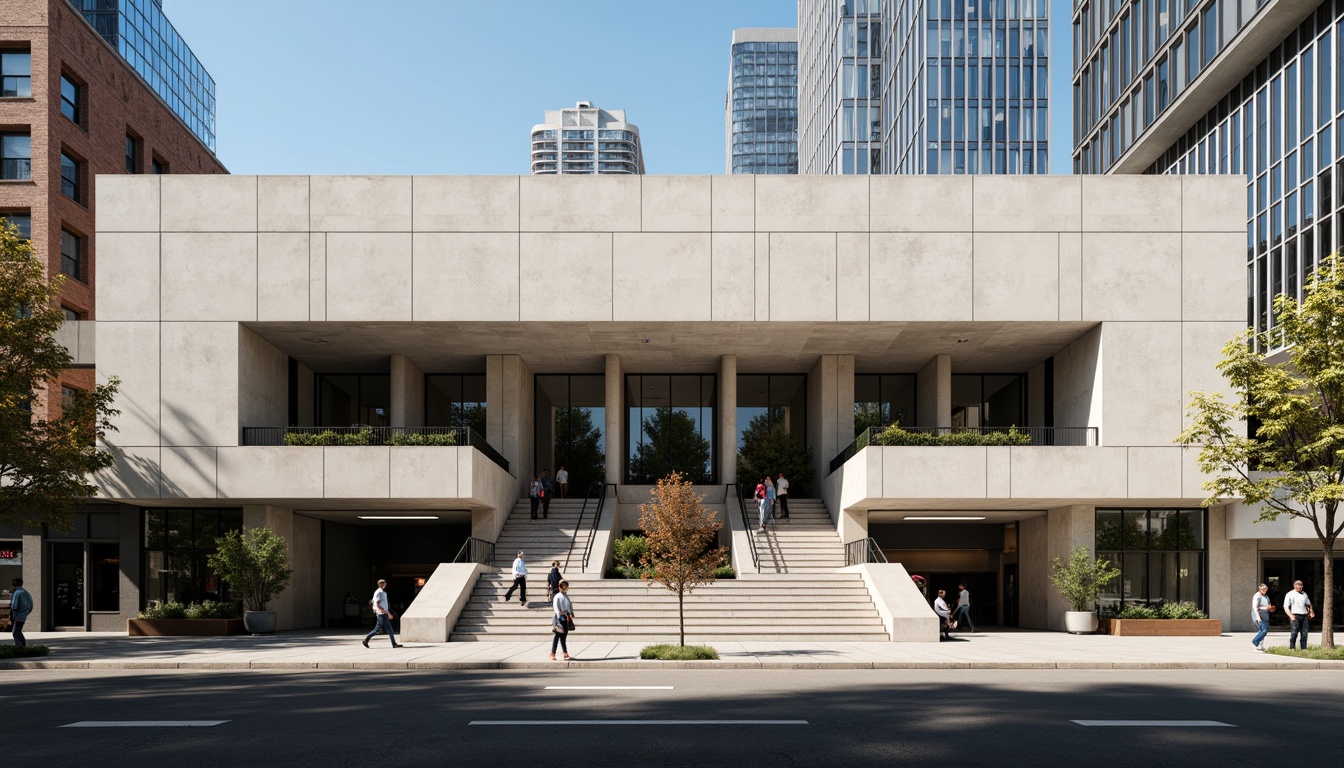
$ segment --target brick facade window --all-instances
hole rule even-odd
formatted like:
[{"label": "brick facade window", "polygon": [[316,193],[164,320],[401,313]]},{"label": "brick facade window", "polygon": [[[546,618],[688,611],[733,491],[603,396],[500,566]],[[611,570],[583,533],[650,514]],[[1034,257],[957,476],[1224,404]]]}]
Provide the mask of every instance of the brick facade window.
[{"label": "brick facade window", "polygon": [[31,180],[31,137],[26,134],[14,134],[0,134],[0,179],[7,180]]},{"label": "brick facade window", "polygon": [[0,220],[12,225],[18,229],[19,236],[25,239],[31,239],[31,214],[25,210],[21,212],[0,212]]},{"label": "brick facade window", "polygon": [[61,112],[71,121],[79,126],[81,117],[79,106],[80,86],[68,76],[62,73],[60,88],[61,94]]},{"label": "brick facade window", "polygon": [[17,98],[31,98],[31,52],[24,50],[0,50],[0,97]]},{"label": "brick facade window", "polygon": [[155,175],[169,174],[169,164],[156,156],[151,158],[151,173]]},{"label": "brick facade window", "polygon": [[140,164],[139,159],[139,140],[133,135],[128,133],[126,137],[125,152],[125,161],[126,173],[135,174],[140,172],[139,168]]},{"label": "brick facade window", "polygon": [[61,236],[61,272],[83,282],[83,256],[84,246],[83,239],[66,229],[62,229]]},{"label": "brick facade window", "polygon": [[81,181],[82,163],[65,152],[61,152],[61,190],[63,195],[76,202],[83,202],[83,191]]},{"label": "brick facade window", "polygon": [[66,306],[62,306],[63,315],[65,320],[71,322],[80,320],[80,313]]}]

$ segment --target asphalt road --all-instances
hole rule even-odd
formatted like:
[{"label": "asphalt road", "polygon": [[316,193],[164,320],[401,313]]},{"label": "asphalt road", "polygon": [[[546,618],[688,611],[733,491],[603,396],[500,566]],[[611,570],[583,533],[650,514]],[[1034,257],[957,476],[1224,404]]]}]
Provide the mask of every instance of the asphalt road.
[{"label": "asphalt road", "polygon": [[[0,671],[5,764],[29,766],[238,766],[424,765],[537,766],[829,766],[916,764],[960,765],[1221,766],[1247,764],[1344,765],[1344,671],[1253,671],[745,670],[559,670],[454,672],[248,672]],[[1085,727],[1072,720],[1208,720],[1236,727]],[[61,727],[81,721],[226,720],[212,727]],[[672,690],[547,690],[547,686],[672,686]],[[576,724],[580,721],[710,721],[699,725],[667,723]],[[481,721],[561,721],[497,726]]]}]

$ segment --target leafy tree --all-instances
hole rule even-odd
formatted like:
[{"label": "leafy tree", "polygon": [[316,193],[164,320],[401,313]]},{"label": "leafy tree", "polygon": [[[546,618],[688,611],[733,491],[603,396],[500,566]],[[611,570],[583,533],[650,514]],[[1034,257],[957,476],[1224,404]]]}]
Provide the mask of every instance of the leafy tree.
[{"label": "leafy tree", "polygon": [[1056,556],[1051,563],[1051,581],[1074,611],[1088,611],[1092,610],[1102,589],[1121,574],[1108,560],[1100,558],[1093,559],[1085,546],[1080,545],[1071,551],[1068,561],[1063,562]]},{"label": "leafy tree", "polygon": [[715,519],[716,513],[702,506],[703,496],[695,494],[694,485],[675,471],[665,478],[658,480],[656,488],[651,491],[652,501],[641,504],[640,526],[647,540],[648,553],[643,558],[643,564],[653,569],[652,574],[644,574],[644,578],[659,583],[678,596],[679,644],[685,646],[684,598],[697,586],[714,583],[716,568],[726,559],[727,547],[712,547],[723,524]]},{"label": "leafy tree", "polygon": [[[1236,394],[1230,403],[1218,393],[1191,392],[1190,425],[1176,440],[1184,446],[1198,446],[1201,471],[1214,476],[1202,486],[1211,493],[1204,506],[1235,496],[1260,507],[1260,521],[1274,520],[1284,515],[1310,522],[1324,554],[1321,647],[1333,649],[1334,549],[1344,526],[1338,507],[1344,496],[1344,324],[1344,259],[1337,253],[1323,261],[1308,282],[1301,304],[1285,294],[1275,297],[1273,305],[1278,327],[1271,332],[1242,331],[1224,347],[1217,367]],[[1284,346],[1281,362],[1271,362],[1255,350]]]},{"label": "leafy tree", "polygon": [[801,497],[809,495],[814,472],[812,464],[812,452],[804,446],[801,438],[786,432],[781,424],[770,419],[768,414],[761,414],[752,418],[742,436],[743,443],[737,457],[737,477],[744,487],[754,487],[754,483],[767,474],[776,479],[782,471],[790,483],[790,497]]},{"label": "leafy tree", "polygon": [[700,434],[696,421],[683,411],[661,406],[643,421],[642,428],[647,437],[637,448],[630,461],[630,474],[633,479],[647,482],[678,472],[693,482],[708,482],[710,473],[711,444]]},{"label": "leafy tree", "polygon": [[234,530],[216,539],[217,552],[208,556],[208,563],[229,585],[232,594],[242,599],[249,611],[263,611],[268,603],[288,586],[294,571],[289,566],[288,548],[285,539],[269,529],[258,527],[241,532]]},{"label": "leafy tree", "polygon": [[592,424],[592,413],[589,409],[580,407],[567,407],[554,409],[554,429],[556,452],[556,467],[551,468],[553,477],[559,466],[564,465],[569,473],[570,496],[581,495],[605,479],[605,456],[602,446],[602,432]]},{"label": "leafy tree", "polygon": [[114,427],[111,421],[119,412],[111,407],[117,386],[116,379],[89,392],[76,391],[62,406],[60,416],[51,420],[34,411],[33,405],[51,394],[60,371],[70,365],[71,356],[53,337],[64,320],[58,299],[64,277],[47,279],[29,241],[20,237],[14,227],[4,224],[0,226],[0,524],[22,527],[45,525],[61,530],[68,529],[78,500],[95,495],[97,488],[88,480],[93,473],[113,465],[113,457],[96,446]]}]

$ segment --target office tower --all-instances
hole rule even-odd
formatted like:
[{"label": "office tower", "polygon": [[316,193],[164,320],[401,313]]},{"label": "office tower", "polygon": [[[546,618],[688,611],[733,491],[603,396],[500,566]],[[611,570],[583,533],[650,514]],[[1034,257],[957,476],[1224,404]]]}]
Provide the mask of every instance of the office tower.
[{"label": "office tower", "polygon": [[545,111],[545,123],[532,127],[531,170],[532,174],[641,174],[645,172],[638,127],[627,122],[624,110],[606,110],[595,107],[589,102],[578,102],[575,107]]},{"label": "office tower", "polygon": [[1038,174],[1048,173],[1048,3],[1044,0],[941,0],[920,5],[881,0],[799,0],[799,42],[800,166],[802,173],[997,174]]},{"label": "office tower", "polygon": [[748,28],[733,31],[729,87],[725,104],[726,132],[726,173],[777,174],[794,174],[798,172],[798,56],[797,30],[790,28]]},{"label": "office tower", "polygon": [[1306,279],[1320,260],[1339,248],[1340,162],[1342,157],[1344,80],[1339,74],[1344,28],[1344,2],[1205,2],[1187,6],[1167,0],[1148,0],[1119,8],[1096,2],[1083,2],[1074,16],[1075,170],[1082,173],[1241,174],[1246,176],[1248,322],[1260,330],[1273,330],[1272,297],[1283,293],[1300,298]]}]

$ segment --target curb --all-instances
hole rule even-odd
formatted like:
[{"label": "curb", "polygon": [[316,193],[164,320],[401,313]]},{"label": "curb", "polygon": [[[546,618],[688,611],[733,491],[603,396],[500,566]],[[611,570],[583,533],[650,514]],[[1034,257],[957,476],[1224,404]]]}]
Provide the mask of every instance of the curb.
[{"label": "curb", "polygon": [[999,670],[1299,670],[1344,669],[1344,662],[1324,662],[1312,660],[1272,662],[1039,662],[904,662],[800,661],[796,662],[722,661],[560,661],[515,662],[511,661],[403,662],[297,662],[269,661],[230,662],[188,661],[122,661],[108,660],[64,661],[0,661],[0,671],[38,670],[153,670],[204,671],[434,671],[592,669],[709,669],[732,670],[806,669],[930,670],[968,669]]}]

